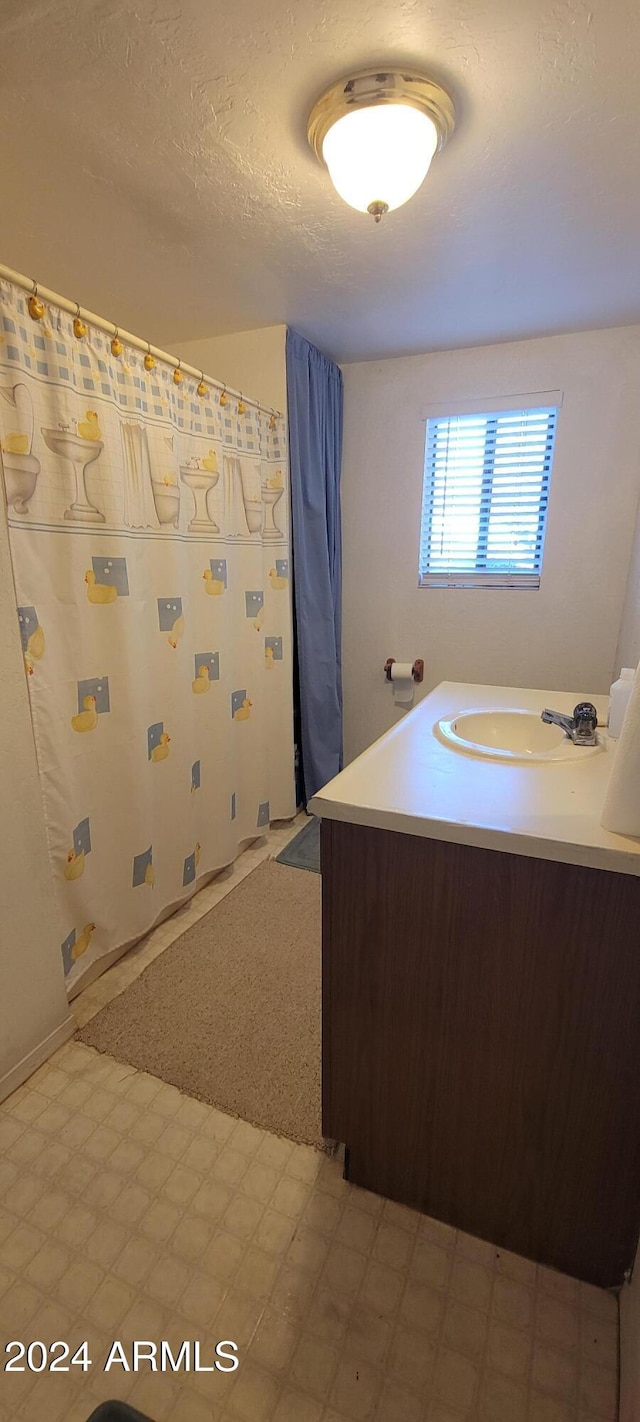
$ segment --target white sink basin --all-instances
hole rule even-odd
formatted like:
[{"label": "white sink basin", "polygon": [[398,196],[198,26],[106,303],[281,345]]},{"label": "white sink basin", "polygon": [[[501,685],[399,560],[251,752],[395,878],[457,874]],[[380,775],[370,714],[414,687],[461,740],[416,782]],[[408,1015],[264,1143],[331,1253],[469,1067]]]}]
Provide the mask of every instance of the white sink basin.
[{"label": "white sink basin", "polygon": [[469,709],[439,720],[434,727],[435,732],[446,745],[465,754],[520,763],[538,763],[585,759],[599,753],[603,748],[601,741],[594,747],[577,747],[559,726],[542,722],[539,713],[516,708],[504,709]]}]

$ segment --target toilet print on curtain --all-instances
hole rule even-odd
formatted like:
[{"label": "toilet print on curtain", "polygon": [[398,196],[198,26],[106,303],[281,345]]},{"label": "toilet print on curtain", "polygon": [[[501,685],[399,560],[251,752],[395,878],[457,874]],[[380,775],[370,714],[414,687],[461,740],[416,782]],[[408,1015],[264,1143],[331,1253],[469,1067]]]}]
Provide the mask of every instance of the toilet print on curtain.
[{"label": "toilet print on curtain", "polygon": [[24,291],[0,282],[0,446],[20,634],[31,707],[59,918],[58,937],[68,985],[71,991],[198,888],[201,879],[231,862],[245,843],[294,811],[291,623],[289,589],[289,506],[283,422],[210,388],[202,398],[187,374],[176,385],[168,365],[145,369],[144,353],[128,347],[114,357],[109,336],[92,327],[78,340],[71,316],[49,307],[41,321],[31,320]]}]

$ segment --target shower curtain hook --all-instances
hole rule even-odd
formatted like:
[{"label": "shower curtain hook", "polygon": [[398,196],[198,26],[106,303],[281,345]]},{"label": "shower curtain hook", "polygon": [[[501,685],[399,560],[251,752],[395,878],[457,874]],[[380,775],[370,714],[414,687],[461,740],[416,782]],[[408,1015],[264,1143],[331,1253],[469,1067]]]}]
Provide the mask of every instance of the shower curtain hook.
[{"label": "shower curtain hook", "polygon": [[181,369],[181,361],[179,358],[178,365],[174,368],[173,377],[173,381],[175,385],[179,385],[182,383],[183,377]]},{"label": "shower curtain hook", "polygon": [[116,325],[114,328],[114,334],[111,341],[111,351],[114,356],[118,357],[122,354],[123,346],[119,338],[119,331]]},{"label": "shower curtain hook", "polygon": [[30,316],[35,320],[41,320],[45,314],[45,305],[38,297],[38,289],[37,282],[32,279],[33,291],[27,302],[27,306]]},{"label": "shower curtain hook", "polygon": [[79,303],[76,303],[76,314],[73,320],[73,331],[77,339],[82,339],[87,333],[87,326],[80,316],[80,307]]},{"label": "shower curtain hook", "polygon": [[243,397],[242,392],[240,392],[240,399],[238,403],[238,414],[244,414],[246,411],[246,404]]},{"label": "shower curtain hook", "polygon": [[156,364],[155,360],[151,353],[150,343],[147,341],[147,353],[145,354],[143,363],[146,370],[149,371],[153,370]]},{"label": "shower curtain hook", "polygon": [[219,402],[220,406],[226,406],[227,402],[226,383],[223,388],[222,392],[219,398]]},{"label": "shower curtain hook", "polygon": [[208,392],[208,388],[205,382],[204,377],[204,373],[202,370],[201,374],[201,378],[196,390],[196,392],[202,399],[206,396]]}]

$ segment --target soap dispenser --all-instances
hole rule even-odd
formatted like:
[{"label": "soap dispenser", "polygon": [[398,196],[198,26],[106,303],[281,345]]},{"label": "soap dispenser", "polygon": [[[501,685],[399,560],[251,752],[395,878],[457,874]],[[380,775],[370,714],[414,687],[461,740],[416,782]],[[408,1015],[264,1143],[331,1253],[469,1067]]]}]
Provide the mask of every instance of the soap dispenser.
[{"label": "soap dispenser", "polygon": [[635,676],[635,668],[623,667],[620,676],[612,685],[610,691],[610,702],[608,726],[608,731],[610,739],[618,739],[620,735]]}]

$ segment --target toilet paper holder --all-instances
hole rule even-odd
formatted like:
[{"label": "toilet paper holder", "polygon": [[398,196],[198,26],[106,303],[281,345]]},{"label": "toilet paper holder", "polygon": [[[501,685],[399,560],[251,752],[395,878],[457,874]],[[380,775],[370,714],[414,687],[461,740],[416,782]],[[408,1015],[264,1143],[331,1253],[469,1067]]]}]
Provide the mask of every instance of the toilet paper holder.
[{"label": "toilet paper holder", "polygon": [[[411,671],[412,678],[415,683],[422,683],[424,676],[424,659],[415,659],[412,664]],[[391,668],[395,663],[396,659],[390,656],[385,663],[384,668],[385,677],[387,681],[391,682],[392,678]]]}]

